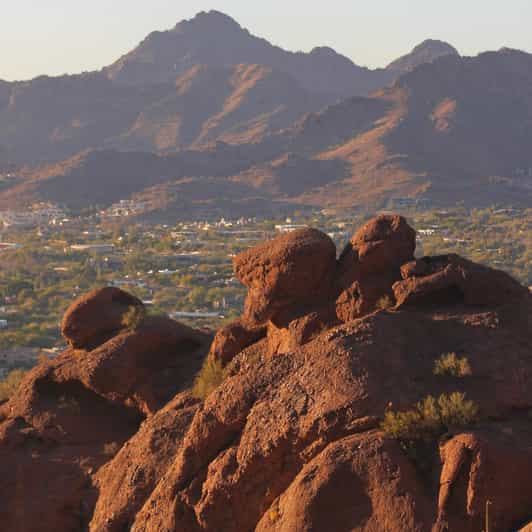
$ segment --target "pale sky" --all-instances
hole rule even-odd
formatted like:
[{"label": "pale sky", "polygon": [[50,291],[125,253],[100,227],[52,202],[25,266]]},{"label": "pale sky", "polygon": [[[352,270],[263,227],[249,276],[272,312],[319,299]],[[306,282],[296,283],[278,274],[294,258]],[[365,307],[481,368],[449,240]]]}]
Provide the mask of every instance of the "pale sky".
[{"label": "pale sky", "polygon": [[504,46],[532,52],[532,0],[318,0],[210,0],[0,0],[0,80],[30,79],[41,74],[53,75],[98,69],[113,62],[121,55],[132,49],[151,31],[169,29],[182,19],[191,18],[199,11],[214,9],[228,14],[253,33],[287,49],[308,51],[316,46],[328,46],[349,57],[359,65],[373,67],[384,66],[426,38],[447,40],[464,55],[475,55],[481,51],[498,49]]}]

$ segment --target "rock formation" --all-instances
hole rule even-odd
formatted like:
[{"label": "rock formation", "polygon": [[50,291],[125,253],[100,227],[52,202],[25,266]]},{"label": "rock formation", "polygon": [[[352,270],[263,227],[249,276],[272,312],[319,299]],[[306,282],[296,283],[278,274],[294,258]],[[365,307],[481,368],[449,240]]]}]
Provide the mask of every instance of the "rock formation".
[{"label": "rock formation", "polygon": [[[532,521],[532,491],[528,486],[532,468],[532,386],[532,296],[508,275],[452,255],[414,259],[415,233],[400,216],[380,216],[358,231],[338,259],[331,239],[313,228],[294,232],[242,253],[235,260],[235,273],[249,289],[243,317],[218,332],[208,355],[225,366],[226,380],[205,398],[194,398],[186,389],[206,354],[209,337],[164,318],[147,317],[136,330],[103,329],[83,308],[92,307],[76,304],[64,320],[89,349],[68,349],[63,355],[32,370],[16,396],[2,407],[4,419],[0,424],[0,520],[13,530],[158,531],[375,531],[464,532],[486,529],[486,504],[491,531],[510,532]],[[413,447],[382,429],[385,412],[407,410],[425,397],[462,392],[478,406],[478,421],[469,427],[448,423],[441,432]],[[468,359],[471,374],[460,376],[434,374],[435,361],[450,351]],[[85,333],[82,316],[86,316],[92,332]]]},{"label": "rock formation", "polygon": [[[133,435],[140,446],[148,446],[141,452],[144,460],[153,454],[162,465],[165,448],[167,436],[158,434],[161,430],[178,438],[180,424],[188,422],[197,401],[185,398],[172,400],[165,408],[173,413],[169,422],[162,409],[180,390],[190,386],[203,361],[211,340],[209,335],[193,330],[165,317],[147,316],[132,331],[121,326],[121,318],[131,306],[142,308],[142,303],[131,295],[114,288],[104,288],[77,299],[66,312],[63,322],[63,335],[72,346],[55,359],[42,363],[31,371],[14,397],[0,408],[0,508],[1,529],[17,532],[80,530],[81,523],[88,523],[94,510],[96,477],[92,477]],[[145,483],[158,473],[143,467]],[[151,426],[146,429],[140,424],[148,415]]]}]

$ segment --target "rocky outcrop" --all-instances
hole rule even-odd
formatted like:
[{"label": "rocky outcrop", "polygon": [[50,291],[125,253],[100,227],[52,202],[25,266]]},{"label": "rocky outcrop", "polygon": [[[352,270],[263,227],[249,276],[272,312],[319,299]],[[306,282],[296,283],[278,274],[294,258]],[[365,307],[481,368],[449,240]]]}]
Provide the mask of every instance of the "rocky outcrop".
[{"label": "rocky outcrop", "polygon": [[112,287],[106,287],[97,289],[77,299],[67,310],[62,320],[61,329],[62,334],[72,347],[80,349],[96,347],[114,335],[124,327],[123,322],[124,314],[132,307],[143,308],[142,302],[130,294],[120,289]]},{"label": "rocky outcrop", "polygon": [[[532,409],[532,295],[505,274],[454,256],[414,258],[415,234],[402,217],[383,216],[369,222],[336,260],[334,246],[325,234],[309,229],[284,235],[235,258],[235,272],[248,288],[244,317],[218,332],[209,355],[223,364],[225,380],[201,402],[184,390],[207,350],[206,336],[162,318],[146,318],[138,329],[122,331],[91,351],[70,350],[33,371],[16,397],[3,406],[4,420],[0,425],[0,472],[5,481],[0,488],[0,519],[17,531],[17,515],[27,531],[37,530],[38,514],[49,530],[140,531],[319,531],[468,532],[485,528],[485,505],[490,501],[489,526],[496,532],[510,532],[532,520],[532,490],[528,488],[532,446],[529,413]],[[407,410],[424,398],[460,391],[478,407],[479,421],[468,429],[452,423],[417,447],[391,438],[380,426],[386,410]],[[453,352],[468,360],[468,376],[434,375],[435,364],[442,354]],[[49,494],[28,486],[19,471],[47,474],[58,464]],[[376,306],[375,299],[387,294],[391,304]],[[33,508],[25,498],[27,492],[35,499]]]},{"label": "rocky outcrop", "polygon": [[400,279],[400,268],[402,264],[413,259],[416,242],[415,232],[407,223],[404,218],[396,215],[382,215],[370,221],[357,231],[343,251],[338,262],[338,271],[336,281],[340,294],[336,302],[336,310],[338,318],[345,323],[374,310],[379,300],[383,298],[389,298],[391,307],[393,295],[392,286],[394,282]]},{"label": "rocky outcrop", "polygon": [[[353,496],[342,500],[343,514],[328,519],[338,519],[339,530],[351,530],[355,522],[360,529],[430,530],[429,524],[437,521],[437,495],[404,456],[398,461],[399,450],[379,432],[366,433],[379,425],[379,419],[390,404],[401,410],[427,395],[459,389],[478,402],[486,419],[505,420],[493,423],[494,431],[516,425],[515,408],[532,408],[532,395],[525,383],[532,374],[532,368],[527,360],[529,332],[523,329],[522,313],[531,314],[529,301],[515,313],[502,312],[499,329],[469,324],[470,314],[462,307],[453,307],[447,315],[418,311],[377,313],[326,332],[291,353],[239,362],[238,371],[210,396],[193,421],[174,463],[136,518],[134,530],[283,530],[298,523],[296,530],[329,530],[326,518],[318,512],[322,495],[326,501],[341,497],[346,484],[358,487]],[[433,363],[440,353],[466,345],[475,378],[450,381],[432,375]],[[454,530],[469,530],[472,521],[466,516]],[[436,471],[439,467],[436,442],[431,462]],[[507,512],[508,519],[521,519],[517,509]],[[499,354],[504,351],[511,355],[501,367]],[[364,449],[359,460],[355,458],[357,449]],[[393,462],[398,472],[384,464]],[[385,483],[385,489],[370,488]],[[324,465],[334,460],[338,466]],[[523,496],[530,501],[531,492]]]},{"label": "rocky outcrop", "polygon": [[302,309],[313,306],[330,297],[335,267],[336,248],[329,236],[317,230],[308,228],[290,232],[242,253],[234,259],[234,270],[239,279],[248,289],[244,315],[250,322],[260,324],[265,323],[269,320],[276,322],[286,322],[286,315],[294,312],[302,314]]},{"label": "rocky outcrop", "polygon": [[506,273],[473,263],[456,255],[451,254],[437,257],[427,257],[404,264],[401,269],[403,279],[392,286],[397,306],[423,303],[441,303],[447,301],[460,300],[469,305],[499,305],[524,296],[527,290]]},{"label": "rocky outcrop", "polygon": [[200,405],[200,400],[192,398],[187,391],[178,395],[167,405],[140,426],[138,431],[120,450],[113,459],[106,463],[95,475],[95,485],[99,491],[99,495],[89,529],[98,532],[118,532],[129,528],[138,512],[172,463],[186,431]]},{"label": "rocky outcrop", "polygon": [[[0,520],[3,529],[13,531],[78,530],[90,521],[98,494],[96,472],[117,453],[133,435],[142,446],[143,472],[148,489],[158,478],[160,466],[149,461],[165,464],[164,458],[173,455],[172,447],[192,417],[197,401],[185,398],[170,404],[166,412],[159,410],[182,389],[190,386],[207,353],[211,337],[164,317],[147,317],[133,330],[121,329],[120,315],[132,305],[138,306],[136,298],[116,289],[101,289],[81,298],[72,305],[65,316],[63,331],[75,345],[98,346],[92,349],[68,349],[55,359],[42,363],[31,371],[21,384],[17,394],[0,408],[0,474],[3,480],[0,486]],[[119,511],[120,499],[114,499],[116,515],[124,516],[141,496],[139,483],[127,507]],[[176,440],[169,443],[161,432],[174,433]],[[123,448],[120,457],[128,454]],[[31,477],[31,487],[25,485]]]},{"label": "rocky outcrop", "polygon": [[442,465],[440,484],[438,518],[434,531],[459,530],[464,528],[463,522],[470,522],[474,530],[486,530],[486,511],[491,530],[516,530],[531,514],[531,494],[527,487],[532,470],[532,442],[527,420],[526,422],[501,425],[495,429],[458,434],[440,447]]},{"label": "rocky outcrop", "polygon": [[209,356],[213,360],[221,362],[225,366],[239,353],[247,347],[257,342],[266,335],[266,326],[256,326],[248,324],[243,319],[238,319],[218,330],[216,334],[210,349]]},{"label": "rocky outcrop", "polygon": [[430,514],[427,510],[430,506],[414,467],[408,460],[395,442],[385,439],[378,433],[370,432],[366,434],[357,434],[340,439],[328,446],[310,462],[304,466],[288,488],[263,515],[256,528],[257,532],[266,531],[271,532],[321,530],[341,531],[354,530],[400,530],[419,531],[428,529],[430,525]]}]

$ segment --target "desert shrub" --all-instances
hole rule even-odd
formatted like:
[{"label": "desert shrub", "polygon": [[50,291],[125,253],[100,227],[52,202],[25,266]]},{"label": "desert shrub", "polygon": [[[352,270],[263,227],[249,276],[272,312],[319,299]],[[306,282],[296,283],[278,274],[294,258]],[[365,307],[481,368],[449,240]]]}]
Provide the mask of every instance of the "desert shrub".
[{"label": "desert shrub", "polygon": [[435,362],[433,371],[434,375],[441,376],[448,375],[458,377],[463,377],[471,375],[472,371],[468,360],[466,357],[460,358],[454,352],[442,354]]},{"label": "desert shrub", "polygon": [[389,296],[385,295],[386,296],[383,296],[378,300],[376,304],[376,308],[380,310],[384,310],[392,308],[394,305],[392,300]]},{"label": "desert shrub", "polygon": [[123,327],[129,330],[134,331],[138,329],[142,324],[146,316],[146,311],[145,307],[137,305],[131,305],[125,313],[123,314],[121,322]]},{"label": "desert shrub", "polygon": [[103,447],[102,452],[105,456],[114,456],[120,449],[120,445],[116,442],[108,442],[110,443],[105,443]]},{"label": "desert shrub", "polygon": [[205,361],[200,371],[196,377],[195,380],[192,393],[196,397],[203,400],[227,378],[227,370],[223,368],[222,361],[212,360],[209,356]]},{"label": "desert shrub", "polygon": [[63,409],[68,411],[79,415],[81,411],[80,405],[76,398],[65,395],[61,395],[58,400],[57,405],[59,409]]},{"label": "desert shrub", "polygon": [[10,371],[3,381],[0,382],[0,401],[7,400],[12,397],[17,390],[23,378],[27,372],[22,369],[15,369]]},{"label": "desert shrub", "polygon": [[405,442],[422,439],[431,440],[443,433],[451,426],[467,426],[474,423],[478,417],[478,407],[474,402],[466,399],[464,393],[455,392],[448,395],[443,393],[437,400],[434,396],[429,396],[422,400],[411,410],[400,412],[387,412],[381,426],[385,433],[391,437]]}]

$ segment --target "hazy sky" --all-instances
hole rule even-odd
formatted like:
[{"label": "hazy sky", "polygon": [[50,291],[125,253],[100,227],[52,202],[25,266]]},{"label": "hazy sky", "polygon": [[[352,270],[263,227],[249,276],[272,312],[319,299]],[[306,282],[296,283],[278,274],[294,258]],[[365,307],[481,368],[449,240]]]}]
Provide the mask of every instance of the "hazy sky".
[{"label": "hazy sky", "polygon": [[184,18],[192,18],[198,11],[214,9],[225,12],[253,33],[287,49],[307,51],[318,45],[326,45],[351,58],[358,64],[373,67],[385,65],[426,38],[436,38],[449,41],[464,55],[474,55],[480,51],[497,49],[506,46],[532,52],[532,0],[305,0],[212,0],[0,0],[2,8],[0,22],[0,80],[26,79],[42,74],[52,75],[97,69],[112,62],[135,46],[151,31],[168,29]]}]

